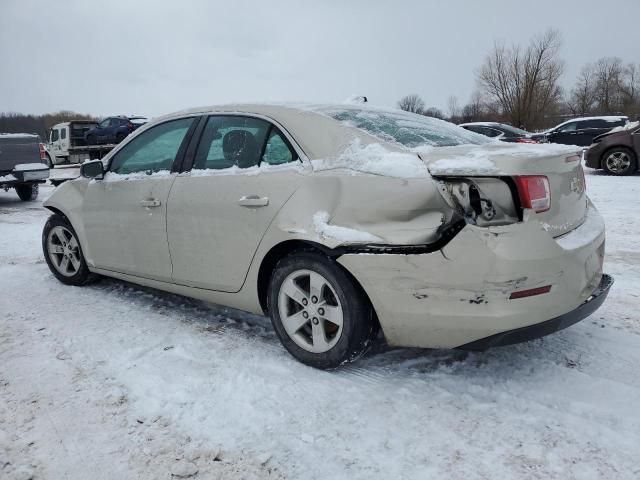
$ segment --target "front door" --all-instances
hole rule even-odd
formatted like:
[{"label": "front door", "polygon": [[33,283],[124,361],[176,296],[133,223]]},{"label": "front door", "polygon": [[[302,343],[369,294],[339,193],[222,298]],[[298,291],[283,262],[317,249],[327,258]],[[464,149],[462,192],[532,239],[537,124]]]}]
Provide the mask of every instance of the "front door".
[{"label": "front door", "polygon": [[191,117],[165,122],[155,126],[133,139],[114,155],[104,179],[92,181],[88,185],[83,204],[83,221],[87,243],[87,261],[97,268],[170,282],[172,271],[166,232],[166,216],[169,193],[177,173],[171,173],[175,162],[180,161],[187,142],[187,133],[195,119]]},{"label": "front door", "polygon": [[167,229],[172,262],[174,282],[196,287],[235,293],[241,289],[259,243],[274,217],[299,186],[303,179],[298,156],[285,137],[277,128],[265,120],[242,116],[209,116],[196,152],[192,171],[177,176],[170,193],[167,217]]}]

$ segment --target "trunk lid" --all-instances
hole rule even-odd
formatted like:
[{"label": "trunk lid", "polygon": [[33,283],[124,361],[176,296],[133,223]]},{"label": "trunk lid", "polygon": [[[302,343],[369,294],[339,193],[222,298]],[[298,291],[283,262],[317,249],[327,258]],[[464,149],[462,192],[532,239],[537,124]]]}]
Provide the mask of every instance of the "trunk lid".
[{"label": "trunk lid", "polygon": [[584,175],[581,162],[582,152],[579,147],[550,144],[535,144],[493,145],[449,147],[438,148],[420,156],[426,161],[430,173],[436,177],[512,177],[524,175],[544,175],[548,178],[551,194],[551,203],[548,211],[533,214],[532,218],[539,221],[545,229],[554,237],[562,235],[574,229],[583,223],[587,210],[587,200]]}]

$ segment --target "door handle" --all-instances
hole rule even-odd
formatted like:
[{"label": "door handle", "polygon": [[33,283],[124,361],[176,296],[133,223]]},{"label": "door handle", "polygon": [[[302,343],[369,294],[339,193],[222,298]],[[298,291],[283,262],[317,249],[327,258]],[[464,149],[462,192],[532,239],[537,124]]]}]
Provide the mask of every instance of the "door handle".
[{"label": "door handle", "polygon": [[142,207],[149,208],[157,207],[161,205],[161,201],[156,199],[146,199],[148,200],[143,200],[139,202]]},{"label": "door handle", "polygon": [[269,205],[269,197],[261,197],[257,195],[245,195],[238,200],[238,204],[242,206],[249,207],[261,207]]}]

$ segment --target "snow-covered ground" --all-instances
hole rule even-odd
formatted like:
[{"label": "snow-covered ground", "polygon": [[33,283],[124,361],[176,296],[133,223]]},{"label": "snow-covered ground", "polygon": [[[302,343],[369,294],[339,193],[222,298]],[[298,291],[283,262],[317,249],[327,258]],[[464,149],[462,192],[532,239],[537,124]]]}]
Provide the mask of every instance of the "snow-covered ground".
[{"label": "snow-covered ground", "polygon": [[[317,371],[299,364],[283,350],[266,319],[107,279],[83,288],[66,287],[52,277],[41,255],[40,234],[47,215],[39,202],[20,203],[14,192],[0,192],[0,479],[171,479],[196,473],[192,478],[395,479],[453,478],[640,479],[640,177],[615,178],[588,171],[588,192],[606,219],[608,230],[606,269],[617,281],[603,307],[582,323],[543,339],[481,353],[397,349],[374,352],[354,365],[332,372]],[[44,187],[40,198],[51,192],[51,187]]]}]

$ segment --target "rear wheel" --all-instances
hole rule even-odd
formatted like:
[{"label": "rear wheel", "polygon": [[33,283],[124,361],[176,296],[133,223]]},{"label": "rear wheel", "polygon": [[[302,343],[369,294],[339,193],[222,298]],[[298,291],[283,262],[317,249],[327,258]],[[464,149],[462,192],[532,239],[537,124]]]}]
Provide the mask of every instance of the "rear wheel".
[{"label": "rear wheel", "polygon": [[634,154],[630,149],[623,147],[616,147],[609,150],[603,155],[602,162],[602,166],[605,171],[610,174],[620,176],[633,174],[637,169],[637,160]]},{"label": "rear wheel", "polygon": [[35,200],[38,196],[39,192],[39,184],[24,184],[22,185],[18,185],[14,187],[19,198],[23,201],[31,201]]},{"label": "rear wheel", "polygon": [[368,300],[351,277],[330,259],[318,253],[300,252],[287,256],[277,264],[271,279],[268,294],[268,306],[274,328],[284,347],[297,359],[303,363],[317,368],[330,369],[361,357],[378,333],[378,325]]},{"label": "rear wheel", "polygon": [[42,246],[45,259],[51,271],[57,279],[66,284],[79,286],[84,285],[97,277],[89,271],[86,263],[76,234],[73,228],[66,218],[60,215],[52,215],[45,224],[42,236]]}]

